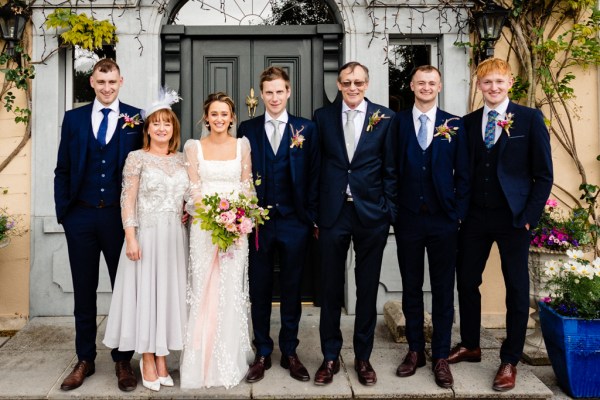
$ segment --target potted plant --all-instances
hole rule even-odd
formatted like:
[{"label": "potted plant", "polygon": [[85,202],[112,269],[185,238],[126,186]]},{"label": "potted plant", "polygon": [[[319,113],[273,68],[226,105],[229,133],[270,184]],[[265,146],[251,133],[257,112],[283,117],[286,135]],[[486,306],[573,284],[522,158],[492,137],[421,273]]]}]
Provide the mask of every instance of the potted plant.
[{"label": "potted plant", "polygon": [[555,260],[546,263],[544,273],[547,278],[548,297],[543,298],[540,304],[540,318],[543,335],[550,360],[559,385],[573,397],[600,397],[600,256],[592,261],[585,258],[581,250],[567,250],[567,261]]},{"label": "potted plant", "polygon": [[533,310],[531,317],[535,323],[535,331],[526,337],[526,341],[523,356],[526,361],[534,365],[548,365],[550,362],[547,355],[540,325],[538,300],[548,294],[543,290],[546,283],[543,271],[546,262],[561,256],[565,258],[566,250],[586,248],[590,246],[592,238],[589,232],[589,216],[588,211],[582,208],[575,208],[567,212],[559,206],[555,199],[549,198],[546,203],[543,213],[537,226],[531,230],[531,235],[529,261],[530,291],[530,306]]},{"label": "potted plant", "polygon": [[21,236],[24,232],[18,227],[19,218],[9,214],[6,208],[0,208],[0,248],[6,247],[10,242],[10,236]]}]

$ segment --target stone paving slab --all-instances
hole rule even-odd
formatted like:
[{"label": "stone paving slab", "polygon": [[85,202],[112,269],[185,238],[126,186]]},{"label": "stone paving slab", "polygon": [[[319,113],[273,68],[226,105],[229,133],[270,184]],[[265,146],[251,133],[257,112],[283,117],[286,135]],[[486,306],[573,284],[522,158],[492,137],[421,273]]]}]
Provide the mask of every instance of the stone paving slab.
[{"label": "stone paving slab", "polygon": [[22,351],[6,350],[2,349],[0,353],[0,398],[9,399],[33,399],[46,398],[47,395],[55,385],[73,358],[73,353],[60,350],[44,350]]},{"label": "stone paving slab", "polygon": [[10,337],[4,336],[0,336],[0,346],[1,348],[4,344],[5,343],[10,339]]},{"label": "stone paving slab", "polygon": [[325,398],[352,398],[352,390],[349,384],[348,378],[343,366],[335,377],[331,384],[323,386],[318,386],[313,384],[314,374],[322,362],[322,357],[320,352],[310,351],[302,351],[298,350],[298,356],[309,372],[311,379],[307,382],[300,382],[290,377],[289,370],[283,369],[279,364],[281,358],[281,354],[279,350],[275,349],[272,355],[272,367],[266,372],[263,380],[252,385],[252,398],[259,399],[302,399]]},{"label": "stone paving slab", "polygon": [[[74,317],[36,317],[31,320],[13,337],[1,348],[2,351],[9,350],[15,351],[18,350],[67,350],[74,352],[75,335],[74,322]],[[105,317],[100,315],[97,319],[97,324],[100,324]]]},{"label": "stone paving slab", "polygon": [[465,362],[452,365],[451,367],[455,380],[454,390],[456,398],[465,399],[479,399],[494,398],[517,399],[523,398],[532,399],[552,399],[553,395],[552,391],[547,387],[528,369],[517,365],[517,379],[515,388],[506,392],[498,392],[493,390],[492,386],[494,378],[500,363],[497,351],[493,350],[482,350],[482,361],[479,363],[471,363]]},{"label": "stone paving slab", "polygon": [[421,368],[411,377],[401,378],[396,375],[396,370],[409,346],[405,344],[397,344],[397,350],[391,351],[384,349],[375,349],[371,355],[370,361],[377,374],[378,380],[374,386],[364,386],[358,381],[358,377],[354,367],[354,352],[347,350],[342,351],[342,356],[345,362],[353,392],[355,398],[370,399],[411,399],[420,398],[424,399],[435,398],[454,398],[452,390],[439,388],[435,383],[429,361],[426,366]]}]

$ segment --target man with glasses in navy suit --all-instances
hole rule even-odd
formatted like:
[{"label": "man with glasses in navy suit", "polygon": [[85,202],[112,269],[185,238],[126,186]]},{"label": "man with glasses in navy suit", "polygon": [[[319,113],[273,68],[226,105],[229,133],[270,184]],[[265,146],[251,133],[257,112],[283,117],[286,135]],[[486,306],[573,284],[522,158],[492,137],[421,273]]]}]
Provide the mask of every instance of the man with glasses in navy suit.
[{"label": "man with glasses in navy suit", "polygon": [[315,111],[314,117],[321,142],[322,157],[319,194],[319,245],[321,256],[322,300],[320,319],[320,336],[323,361],[314,378],[314,384],[321,385],[330,384],[340,367],[339,357],[342,345],[342,336],[340,328],[341,309],[343,305],[347,254],[351,240],[356,255],[354,272],[356,280],[356,314],[353,340],[355,355],[354,367],[362,385],[374,385],[377,381],[377,376],[369,360],[372,351],[377,314],[376,305],[383,252],[388,238],[390,224],[394,217],[394,203],[396,196],[396,183],[394,153],[389,126],[393,112],[384,106],[373,103],[364,97],[369,85],[369,72],[367,67],[357,62],[350,62],[339,68],[337,85],[342,97],[332,104]]},{"label": "man with glasses in navy suit", "polygon": [[[104,255],[112,286],[114,282],[124,238],[120,209],[120,200],[123,166],[129,152],[142,147],[142,125],[139,121],[139,109],[120,102],[118,96],[123,80],[118,66],[112,59],[101,59],[94,67],[89,82],[95,93],[95,99],[92,103],[66,112],[63,121],[54,182],[55,205],[58,222],[63,225],[67,242],[74,293],[74,309],[76,336],[76,350],[78,361],[72,371],[62,382],[61,390],[71,390],[81,386],[85,378],[95,373],[97,316],[96,293],[98,287],[100,254]],[[133,351],[123,352],[113,348],[112,355],[118,380],[118,386],[123,392],[136,389],[137,381],[130,364]],[[136,117],[135,122],[124,123],[125,117]]]}]

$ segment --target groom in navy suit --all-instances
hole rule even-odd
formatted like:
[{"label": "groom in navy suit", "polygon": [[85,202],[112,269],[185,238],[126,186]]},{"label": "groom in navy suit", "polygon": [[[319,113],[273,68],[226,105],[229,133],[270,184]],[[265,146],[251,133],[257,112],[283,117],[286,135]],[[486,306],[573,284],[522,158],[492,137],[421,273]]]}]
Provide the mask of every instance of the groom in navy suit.
[{"label": "groom in navy suit", "polygon": [[482,276],[493,242],[497,243],[500,255],[502,272],[506,289],[506,337],[500,349],[500,365],[491,388],[498,391],[506,391],[514,388],[516,380],[516,366],[522,354],[529,315],[529,284],[528,253],[530,241],[529,229],[537,225],[552,186],[553,170],[549,135],[542,113],[538,110],[518,105],[509,101],[508,92],[513,83],[510,65],[504,60],[493,58],[482,62],[477,69],[477,86],[483,95],[485,106],[465,116],[464,122],[469,144],[470,161],[472,169],[472,190],[470,207],[466,220],[462,225],[459,237],[457,268],[457,285],[459,298],[461,342],[451,351],[448,362],[453,363],[464,361],[477,362],[481,360],[480,338],[481,312],[481,299],[479,288],[482,282]]},{"label": "groom in navy suit", "polygon": [[[67,241],[74,293],[74,313],[75,319],[77,364],[61,385],[61,390],[71,390],[81,386],[85,378],[95,373],[96,341],[96,293],[98,285],[100,254],[104,255],[112,286],[114,282],[124,236],[120,211],[120,198],[123,166],[129,152],[142,147],[142,124],[128,126],[123,123],[122,114],[132,117],[139,114],[140,110],[118,101],[119,90],[123,82],[118,65],[112,59],[102,59],[94,66],[90,81],[96,97],[93,103],[66,112],[63,121],[54,182],[55,205],[58,222],[63,225]],[[129,362],[134,352],[123,352],[113,349],[112,354],[118,379],[118,387],[124,391],[134,390],[138,383]]]},{"label": "groom in navy suit", "polygon": [[372,349],[377,315],[376,304],[383,253],[388,237],[390,224],[395,215],[396,181],[393,144],[389,128],[393,112],[384,106],[372,103],[364,97],[369,84],[368,68],[357,62],[350,62],[339,68],[337,85],[343,99],[315,111],[314,117],[321,141],[322,160],[319,193],[319,244],[321,256],[322,280],[322,301],[320,319],[320,331],[321,347],[324,359],[314,378],[315,385],[330,384],[340,367],[339,357],[342,345],[342,334],[340,328],[341,309],[343,305],[347,254],[352,240],[356,256],[354,272],[356,280],[356,314],[353,340],[355,355],[355,367],[360,382],[365,385],[374,385],[378,379],[369,361]]},{"label": "groom in navy suit", "polygon": [[306,257],[309,238],[317,220],[317,209],[319,158],[317,133],[313,121],[289,114],[286,109],[287,101],[291,94],[290,79],[284,69],[277,67],[270,67],[262,72],[260,79],[261,96],[266,108],[265,114],[242,123],[239,128],[239,136],[246,136],[250,142],[253,174],[255,180],[261,181],[256,187],[257,196],[261,207],[271,206],[270,219],[252,234],[250,240],[249,273],[249,287],[256,356],[246,375],[246,381],[252,383],[262,379],[266,370],[271,366],[271,355],[274,345],[270,335],[270,323],[275,257],[279,255],[280,269],[279,281],[281,292],[279,346],[282,354],[280,364],[284,368],[289,369],[291,378],[306,382],[311,378],[297,355],[299,321],[301,316],[301,289],[302,273]]},{"label": "groom in navy suit", "polygon": [[406,321],[406,334],[409,350],[396,372],[399,377],[413,376],[417,368],[425,365],[424,311],[423,294],[425,248],[427,250],[432,297],[432,312],[433,334],[431,346],[432,352],[432,367],[436,382],[440,387],[449,388],[453,386],[453,379],[447,360],[450,351],[452,326],[454,313],[454,283],[458,230],[460,222],[465,219],[468,205],[469,185],[469,167],[466,137],[461,119],[440,109],[436,105],[438,95],[442,87],[439,69],[429,65],[414,68],[410,84],[415,97],[414,107],[397,114],[392,122],[392,132],[398,142],[396,159],[398,171],[398,216],[394,228],[397,246],[397,252],[403,287],[402,306]]}]

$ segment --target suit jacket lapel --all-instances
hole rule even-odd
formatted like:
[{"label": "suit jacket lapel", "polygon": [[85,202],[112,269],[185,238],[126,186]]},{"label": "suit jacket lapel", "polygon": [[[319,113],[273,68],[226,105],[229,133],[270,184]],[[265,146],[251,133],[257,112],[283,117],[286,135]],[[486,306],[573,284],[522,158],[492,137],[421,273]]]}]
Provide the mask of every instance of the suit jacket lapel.
[{"label": "suit jacket lapel", "polygon": [[[296,119],[292,115],[288,113],[288,122],[286,125],[282,139],[282,145],[284,142],[284,140],[287,136],[290,140],[286,142],[288,147],[291,145],[292,125],[294,130],[298,130],[301,128],[297,126]],[[296,148],[290,148],[289,150],[290,170],[291,174],[292,182],[296,182],[296,166],[295,157],[293,156],[296,151],[300,151]]]},{"label": "suit jacket lapel", "polygon": [[[501,155],[505,148],[508,142],[509,137],[508,136],[504,130],[502,130],[499,138],[497,144],[499,147],[498,152],[499,150],[499,156]],[[513,103],[509,102],[506,112],[506,114],[511,113],[515,114],[514,113],[513,109],[514,111]]]},{"label": "suit jacket lapel", "polygon": [[88,104],[88,109],[84,110],[83,117],[78,134],[79,134],[79,138],[78,171],[81,176],[83,175],[85,169],[85,165],[87,150],[88,141],[90,136],[90,133],[93,132],[92,122],[92,115],[93,103]]},{"label": "suit jacket lapel", "polygon": [[367,134],[372,133],[372,131],[367,133],[366,129],[368,125],[370,116],[376,111],[375,106],[371,103],[367,101],[367,109],[362,128],[360,133],[359,140],[355,148],[354,154],[356,154],[360,151],[361,145],[366,139]]}]

